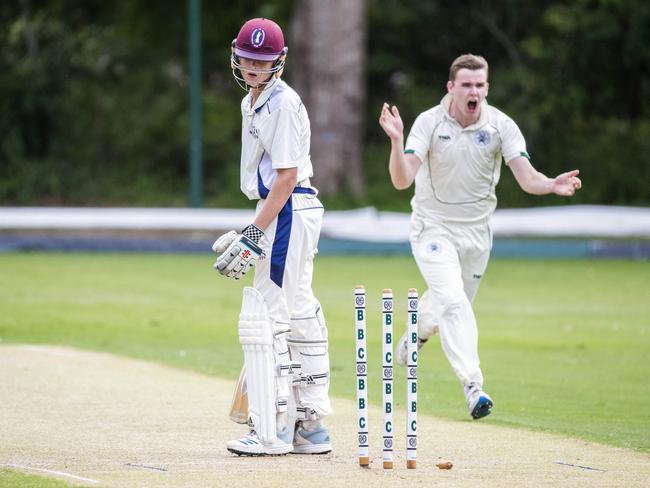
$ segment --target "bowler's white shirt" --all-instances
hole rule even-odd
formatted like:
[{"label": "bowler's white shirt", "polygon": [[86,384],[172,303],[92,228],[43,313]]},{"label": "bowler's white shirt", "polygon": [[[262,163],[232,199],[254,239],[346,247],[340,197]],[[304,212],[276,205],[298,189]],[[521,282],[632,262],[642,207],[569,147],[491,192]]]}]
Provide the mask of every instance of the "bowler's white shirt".
[{"label": "bowler's white shirt", "polygon": [[415,177],[415,193],[411,203],[415,218],[435,222],[481,222],[491,216],[495,209],[497,201],[495,189],[500,177],[502,158],[507,162],[519,156],[528,157],[524,138],[514,121],[501,111],[483,102],[480,109],[480,117],[476,123],[464,128],[448,113],[451,95],[447,94],[439,105],[420,114],[415,121],[406,142],[405,152],[415,154],[422,163]]},{"label": "bowler's white shirt", "polygon": [[261,93],[255,105],[251,107],[251,93],[244,97],[241,104],[242,118],[241,191],[250,199],[259,199],[258,182],[258,170],[265,187],[269,190],[277,175],[276,169],[298,167],[298,174],[296,183],[311,177],[313,172],[310,156],[310,122],[305,108],[298,94],[281,79],[274,78]]}]

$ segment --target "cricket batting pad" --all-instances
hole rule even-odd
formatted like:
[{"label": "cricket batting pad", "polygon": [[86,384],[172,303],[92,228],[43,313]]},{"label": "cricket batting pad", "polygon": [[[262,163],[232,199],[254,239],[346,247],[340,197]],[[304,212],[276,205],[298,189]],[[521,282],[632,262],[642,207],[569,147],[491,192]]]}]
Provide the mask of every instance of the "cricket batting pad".
[{"label": "cricket batting pad", "polygon": [[328,334],[324,315],[318,302],[313,317],[305,317],[292,322],[292,329],[295,333],[287,340],[293,362],[300,362],[301,369],[293,384],[298,387],[292,392],[296,395],[297,405],[296,417],[300,420],[314,420],[331,414],[331,406],[328,394],[330,375],[330,369],[328,349]]},{"label": "cricket batting pad", "polygon": [[249,420],[262,442],[272,442],[277,439],[276,430],[276,404],[275,361],[273,345],[274,336],[272,326],[269,320],[266,304],[262,295],[255,289],[251,287],[245,287],[243,291],[243,299],[239,322],[239,338],[244,354],[248,400]]}]

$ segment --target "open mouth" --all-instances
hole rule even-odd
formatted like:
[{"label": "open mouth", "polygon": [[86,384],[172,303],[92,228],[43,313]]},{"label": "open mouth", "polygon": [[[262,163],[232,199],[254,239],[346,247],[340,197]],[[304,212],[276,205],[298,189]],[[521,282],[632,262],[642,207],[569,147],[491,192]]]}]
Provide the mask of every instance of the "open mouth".
[{"label": "open mouth", "polygon": [[469,100],[467,104],[468,111],[472,112],[476,111],[478,102],[475,100]]},{"label": "open mouth", "polygon": [[252,85],[256,85],[258,81],[258,75],[254,73],[250,73],[250,72],[246,74],[245,78],[248,84]]}]

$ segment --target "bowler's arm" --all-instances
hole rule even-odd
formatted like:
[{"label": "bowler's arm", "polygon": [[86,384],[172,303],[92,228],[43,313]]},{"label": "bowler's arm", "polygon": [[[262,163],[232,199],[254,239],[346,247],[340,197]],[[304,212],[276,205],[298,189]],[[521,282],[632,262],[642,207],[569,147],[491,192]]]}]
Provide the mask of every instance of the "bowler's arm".
[{"label": "bowler's arm", "polygon": [[522,156],[518,156],[507,163],[521,188],[528,193],[538,195],[544,195],[552,193],[563,196],[572,196],[582,185],[581,180],[578,178],[579,170],[573,170],[559,175],[554,178],[550,178],[535,169],[527,158]]},{"label": "bowler's arm", "polygon": [[420,159],[414,154],[404,154],[403,123],[396,106],[390,107],[387,103],[383,103],[382,109],[379,120],[380,125],[391,140],[391,151],[389,161],[389,172],[391,177],[391,181],[394,187],[399,190],[407,189],[413,182],[421,163]]},{"label": "bowler's arm", "polygon": [[391,181],[394,187],[399,190],[403,190],[409,188],[414,181],[417,172],[421,164],[420,159],[414,154],[408,153],[404,153],[403,140],[399,141],[395,141],[391,140],[391,150],[389,162],[389,172],[391,177]]}]

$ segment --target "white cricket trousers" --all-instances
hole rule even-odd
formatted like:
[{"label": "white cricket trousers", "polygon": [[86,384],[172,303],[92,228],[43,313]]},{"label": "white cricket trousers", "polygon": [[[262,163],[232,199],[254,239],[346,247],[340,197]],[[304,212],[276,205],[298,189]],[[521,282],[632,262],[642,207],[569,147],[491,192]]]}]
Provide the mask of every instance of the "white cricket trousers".
[{"label": "white cricket trousers", "polygon": [[[292,360],[300,362],[303,375],[309,381],[303,381],[294,391],[298,412],[298,420],[318,418],[332,414],[329,396],[329,375],[328,334],[323,313],[312,289],[313,264],[317,249],[324,212],[323,205],[315,194],[295,192],[306,189],[297,188],[278,216],[265,231],[265,235],[260,243],[266,252],[266,259],[257,261],[253,286],[263,295],[267,304],[270,318],[276,325],[276,329],[290,329],[287,340]],[[260,199],[257,208],[258,212],[266,201]]]},{"label": "white cricket trousers", "polygon": [[419,303],[419,327],[418,334],[421,339],[427,339],[438,330],[443,350],[458,379],[465,386],[475,382],[482,387],[483,381],[478,351],[478,331],[472,303],[488,264],[492,243],[492,235],[487,221],[477,224],[460,224],[424,223],[414,218],[411,225],[411,245],[413,254],[420,271],[428,286]]}]

